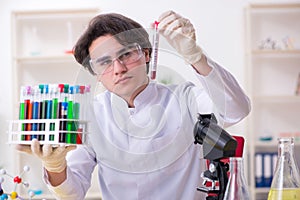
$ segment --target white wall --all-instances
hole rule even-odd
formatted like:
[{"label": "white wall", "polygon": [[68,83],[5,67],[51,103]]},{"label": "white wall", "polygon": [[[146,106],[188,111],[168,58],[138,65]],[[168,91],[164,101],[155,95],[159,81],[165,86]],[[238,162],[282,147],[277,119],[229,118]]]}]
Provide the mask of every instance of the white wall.
[{"label": "white wall", "polygon": [[[0,154],[0,167],[4,165],[9,166],[13,165],[11,159],[5,160],[3,156],[6,153],[13,155],[10,148],[2,148],[6,141],[6,135],[7,125],[6,120],[13,119],[12,110],[12,97],[11,79],[12,75],[11,66],[11,41],[10,12],[13,10],[24,10],[62,8],[68,8],[99,7],[102,12],[117,12],[128,16],[136,20],[146,27],[152,22],[157,19],[160,14],[166,10],[173,9],[189,19],[194,25],[197,31],[198,43],[204,48],[208,55],[233,73],[243,87],[245,86],[244,78],[245,74],[244,47],[244,8],[251,0],[177,0],[169,1],[155,0],[151,1],[129,0],[126,1],[118,0],[21,0],[0,0],[0,17],[1,33],[0,42],[1,46],[0,51],[0,72],[1,76],[0,81],[0,91],[2,95],[0,97]],[[242,135],[243,129],[238,126],[231,131]],[[291,2],[290,0],[286,0],[283,2]],[[275,0],[271,2],[280,2]]]}]

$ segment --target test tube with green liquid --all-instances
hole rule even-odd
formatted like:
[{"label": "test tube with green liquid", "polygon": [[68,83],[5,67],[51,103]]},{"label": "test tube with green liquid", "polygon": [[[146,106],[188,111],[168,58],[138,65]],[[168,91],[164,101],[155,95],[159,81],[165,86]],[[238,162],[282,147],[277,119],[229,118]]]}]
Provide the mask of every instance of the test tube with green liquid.
[{"label": "test tube with green liquid", "polygon": [[[74,91],[74,87],[72,86],[69,87],[69,92],[67,112],[67,120],[68,118],[67,125],[67,131],[74,131],[74,121],[71,121],[75,118],[73,118],[73,114],[74,110],[73,109]],[[66,135],[66,143],[72,144],[76,143],[76,134],[69,132]]]},{"label": "test tube with green liquid", "polygon": [[[19,118],[20,120],[24,120],[26,117],[26,105],[24,99],[25,101],[25,98],[27,91],[25,86],[21,86],[20,95],[19,113]],[[23,122],[21,125],[21,131],[25,131],[25,125]],[[21,137],[21,141],[24,141],[25,139],[25,137],[22,133]]]},{"label": "test tube with green liquid", "polygon": [[[52,119],[57,119],[58,117],[58,86],[56,85],[51,85],[50,88],[50,95],[52,99],[52,103],[51,116]],[[50,131],[54,131],[55,129],[55,123],[51,123],[50,126]],[[52,134],[50,134],[49,139],[50,141],[54,141],[54,135]]]}]

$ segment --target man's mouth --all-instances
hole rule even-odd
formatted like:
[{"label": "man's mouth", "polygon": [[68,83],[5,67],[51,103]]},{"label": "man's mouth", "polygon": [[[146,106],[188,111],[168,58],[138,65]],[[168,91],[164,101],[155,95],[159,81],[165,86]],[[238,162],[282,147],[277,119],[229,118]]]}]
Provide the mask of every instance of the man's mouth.
[{"label": "man's mouth", "polygon": [[120,78],[115,81],[115,84],[118,84],[123,83],[130,79],[132,77],[125,76],[127,77],[124,77]]}]

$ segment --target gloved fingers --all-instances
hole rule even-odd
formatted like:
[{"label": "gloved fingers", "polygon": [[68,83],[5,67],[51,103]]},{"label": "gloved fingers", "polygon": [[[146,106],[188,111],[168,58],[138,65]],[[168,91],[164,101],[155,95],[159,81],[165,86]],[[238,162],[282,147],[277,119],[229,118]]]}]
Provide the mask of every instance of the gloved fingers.
[{"label": "gloved fingers", "polygon": [[160,34],[162,34],[176,51],[183,56],[185,60],[189,63],[193,65],[201,59],[202,53],[201,48],[197,46],[196,41],[196,37],[195,30],[193,26],[188,19],[182,17],[178,14],[172,11],[168,11],[164,13],[159,17],[159,28]]},{"label": "gloved fingers", "polygon": [[70,145],[66,147],[67,152],[72,151],[70,150],[74,150],[78,147],[75,145]]},{"label": "gloved fingers", "polygon": [[37,139],[33,139],[32,141],[31,148],[32,152],[37,156],[42,159],[44,159],[52,155],[53,151],[53,148],[51,144],[45,144],[42,146],[41,146],[39,141]]},{"label": "gloved fingers", "polygon": [[37,139],[33,139],[31,142],[31,150],[33,153],[34,154],[39,157],[41,158],[43,153],[42,152],[41,146],[38,140]]},{"label": "gloved fingers", "polygon": [[167,10],[169,11],[166,11],[159,16],[158,21],[160,22],[165,18],[170,15],[175,13],[175,12],[171,10]]},{"label": "gloved fingers", "polygon": [[51,144],[44,144],[42,148],[42,152],[43,150],[42,155],[45,159],[46,158],[52,155],[54,151],[54,149]]},{"label": "gloved fingers", "polygon": [[195,41],[196,41],[196,36],[194,26],[190,23],[188,24],[183,27],[182,28],[180,31],[184,36]]},{"label": "gloved fingers", "polygon": [[31,150],[32,152],[40,158],[42,159],[46,159],[50,157],[55,157],[60,156],[64,157],[67,153],[68,152],[76,148],[76,146],[75,145],[65,146],[64,144],[57,147],[54,147],[50,144],[44,144],[41,148],[41,146],[38,140],[34,139],[33,141],[32,139]]},{"label": "gloved fingers", "polygon": [[179,27],[175,30],[163,30],[162,34],[165,36],[167,36],[168,39],[172,40],[176,40],[176,38],[180,38],[185,39],[183,38],[190,39],[191,39],[195,41],[195,30],[193,26],[191,25],[187,25],[189,26]]},{"label": "gloved fingers", "polygon": [[175,32],[179,32],[178,29],[182,28],[183,24],[180,20],[176,20],[171,22],[166,26],[161,26],[159,30],[164,34],[162,35],[170,35],[170,34]]},{"label": "gloved fingers", "polygon": [[32,154],[31,146],[27,145],[17,144],[15,147],[16,150],[20,151],[25,153]]},{"label": "gloved fingers", "polygon": [[175,39],[175,37],[185,37],[190,38],[195,40],[195,30],[193,26],[188,19],[180,17],[181,16],[176,15],[174,15],[166,17],[163,21],[161,21],[159,26],[161,34],[170,39]]},{"label": "gloved fingers", "polygon": [[183,35],[182,31],[182,27],[179,23],[178,21],[174,21],[169,24],[168,24],[167,28],[165,25],[164,28],[160,27],[159,30],[161,34],[165,37],[170,40],[174,40],[177,37],[181,37]]},{"label": "gloved fingers", "polygon": [[174,31],[180,27],[185,25],[185,19],[180,16],[176,14],[171,14],[173,15],[169,15],[161,19],[160,18],[159,24],[159,28],[162,30],[170,30]]},{"label": "gloved fingers", "polygon": [[53,154],[55,156],[61,155],[63,157],[70,151],[76,149],[76,146],[75,145],[71,145],[67,146],[63,144],[59,146],[54,149]]},{"label": "gloved fingers", "polygon": [[179,18],[181,18],[181,16],[173,11],[172,10],[168,10],[170,11],[167,11],[163,13],[159,16],[158,20],[161,24],[159,25],[163,27],[164,26],[165,26],[175,20]]},{"label": "gloved fingers", "polygon": [[167,11],[159,17],[159,23],[160,21],[159,27],[162,29],[166,29],[175,30],[181,27],[189,26],[193,26],[192,25],[189,20],[190,19],[184,18],[178,14],[172,11]]}]

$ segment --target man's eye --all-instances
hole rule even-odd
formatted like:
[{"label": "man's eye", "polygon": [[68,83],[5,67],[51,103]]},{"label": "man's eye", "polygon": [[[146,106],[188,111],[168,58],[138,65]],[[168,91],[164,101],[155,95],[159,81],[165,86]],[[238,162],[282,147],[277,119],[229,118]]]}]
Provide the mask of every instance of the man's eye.
[{"label": "man's eye", "polygon": [[107,60],[102,60],[97,62],[98,65],[102,66],[106,66],[111,64],[112,62],[112,60],[110,59],[105,59]]},{"label": "man's eye", "polygon": [[128,52],[123,52],[118,58],[121,60],[125,59],[131,56],[132,52],[133,51],[126,51]]}]

